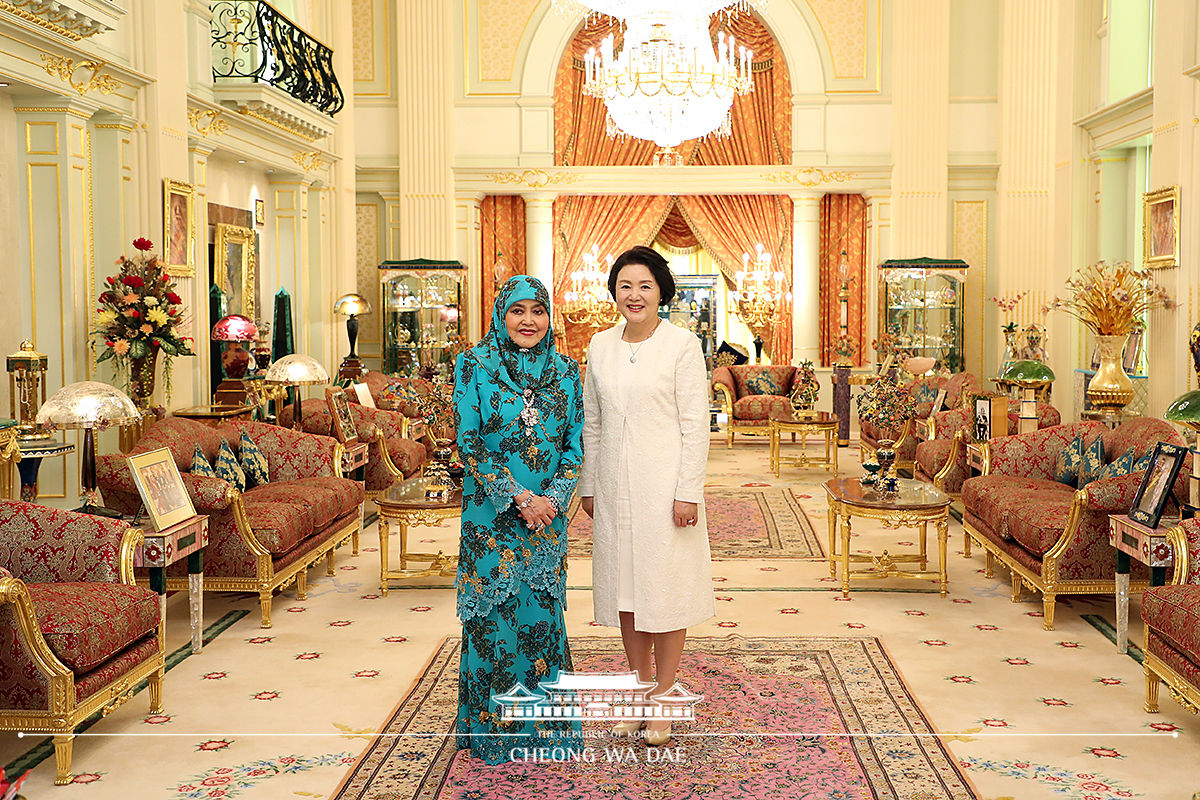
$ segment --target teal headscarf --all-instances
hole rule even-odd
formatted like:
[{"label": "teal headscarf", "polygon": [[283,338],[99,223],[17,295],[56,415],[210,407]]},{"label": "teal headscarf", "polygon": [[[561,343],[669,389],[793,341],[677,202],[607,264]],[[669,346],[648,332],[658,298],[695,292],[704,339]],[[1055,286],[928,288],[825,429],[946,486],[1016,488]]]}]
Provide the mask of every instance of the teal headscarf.
[{"label": "teal headscarf", "polygon": [[557,353],[551,323],[546,334],[535,346],[526,349],[518,347],[509,336],[504,318],[509,308],[518,301],[531,300],[543,304],[549,318],[551,306],[548,292],[540,280],[524,275],[511,277],[501,288],[494,303],[490,328],[482,340],[469,351],[472,357],[491,374],[516,392],[521,393],[528,389],[538,389],[559,382],[569,369],[567,360]]}]

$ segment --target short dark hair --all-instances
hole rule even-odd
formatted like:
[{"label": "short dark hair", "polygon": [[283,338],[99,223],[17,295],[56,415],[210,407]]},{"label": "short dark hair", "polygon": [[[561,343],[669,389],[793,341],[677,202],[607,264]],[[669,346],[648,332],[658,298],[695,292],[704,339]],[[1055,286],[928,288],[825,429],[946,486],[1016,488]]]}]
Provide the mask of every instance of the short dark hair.
[{"label": "short dark hair", "polygon": [[618,275],[622,268],[631,264],[641,264],[649,269],[660,291],[659,305],[669,305],[675,297],[676,291],[675,280],[667,261],[660,253],[647,246],[635,246],[625,251],[614,261],[608,277],[608,289],[615,300]]}]

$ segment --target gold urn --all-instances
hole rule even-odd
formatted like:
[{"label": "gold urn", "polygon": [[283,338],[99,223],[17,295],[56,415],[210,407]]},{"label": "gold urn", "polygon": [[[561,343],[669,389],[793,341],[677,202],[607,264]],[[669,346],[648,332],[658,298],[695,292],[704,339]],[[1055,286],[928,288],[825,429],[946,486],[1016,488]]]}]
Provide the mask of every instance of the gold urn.
[{"label": "gold urn", "polygon": [[1128,335],[1097,335],[1100,362],[1099,367],[1088,385],[1086,396],[1090,404],[1105,417],[1116,417],[1133,398],[1133,383],[1124,370],[1122,362],[1123,350]]}]

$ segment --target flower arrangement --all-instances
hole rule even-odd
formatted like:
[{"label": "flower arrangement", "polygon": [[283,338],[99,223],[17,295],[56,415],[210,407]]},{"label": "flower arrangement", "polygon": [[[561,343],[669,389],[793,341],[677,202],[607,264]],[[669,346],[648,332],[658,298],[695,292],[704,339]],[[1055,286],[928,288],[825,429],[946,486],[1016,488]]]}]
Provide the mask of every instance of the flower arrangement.
[{"label": "flower arrangement", "polygon": [[430,433],[438,440],[452,438],[455,424],[455,412],[453,398],[453,385],[440,380],[428,381],[427,390],[416,394],[417,406]]},{"label": "flower arrangement", "polygon": [[881,428],[896,431],[916,414],[916,399],[895,381],[885,375],[876,379],[857,397],[858,411],[860,422],[864,421],[872,423]]},{"label": "flower arrangement", "polygon": [[840,335],[833,345],[833,351],[835,355],[839,356],[839,360],[849,363],[854,359],[856,348],[854,341],[847,335]]},{"label": "flower arrangement", "polygon": [[1076,318],[1097,335],[1128,335],[1141,321],[1141,317],[1152,308],[1170,308],[1175,305],[1162,287],[1157,285],[1148,271],[1135,269],[1129,262],[1118,262],[1110,265],[1102,261],[1077,270],[1065,284],[1070,296],[1063,298],[1055,297],[1042,311],[1062,310]]},{"label": "flower arrangement", "polygon": [[[996,304],[1000,310],[1010,315],[1020,302],[1028,293],[1026,290],[1013,295],[994,296],[989,299]],[[1015,323],[1008,323],[1011,324],[1015,326]]]},{"label": "flower arrangement", "polygon": [[815,373],[815,368],[812,361],[807,359],[800,362],[797,368],[791,393],[791,402],[802,407],[812,408],[818,398],[819,386]]},{"label": "flower arrangement", "polygon": [[160,265],[156,256],[148,255],[155,245],[147,238],[137,238],[132,244],[139,253],[129,260],[123,256],[116,262],[120,268],[118,274],[106,278],[107,287],[98,297],[92,345],[103,344],[103,349],[96,362],[113,361],[119,375],[124,374],[131,391],[133,381],[152,384],[153,376],[133,375],[131,365],[154,362],[152,356],[160,352],[164,359],[164,376],[168,401],[171,393],[171,362],[175,356],[194,356],[186,338],[179,335],[178,328],[182,320],[182,299],[175,291],[175,283]]}]

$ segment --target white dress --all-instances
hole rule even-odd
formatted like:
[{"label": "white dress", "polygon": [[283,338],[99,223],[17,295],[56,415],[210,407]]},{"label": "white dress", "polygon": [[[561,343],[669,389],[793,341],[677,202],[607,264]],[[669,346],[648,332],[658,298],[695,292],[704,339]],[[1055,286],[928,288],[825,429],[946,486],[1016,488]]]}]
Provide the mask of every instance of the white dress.
[{"label": "white dress", "polygon": [[[715,616],[710,553],[703,499],[709,442],[708,382],[699,340],[688,331],[661,322],[649,340],[631,345],[621,339],[625,324],[597,334],[591,340],[584,391],[584,463],[578,490],[580,496],[594,496],[593,597],[596,622],[619,627],[618,611],[632,611],[638,631],[667,632],[696,625]],[[698,503],[697,525],[678,528],[673,523],[674,500]],[[631,350],[636,350],[636,362],[630,362]]]}]

